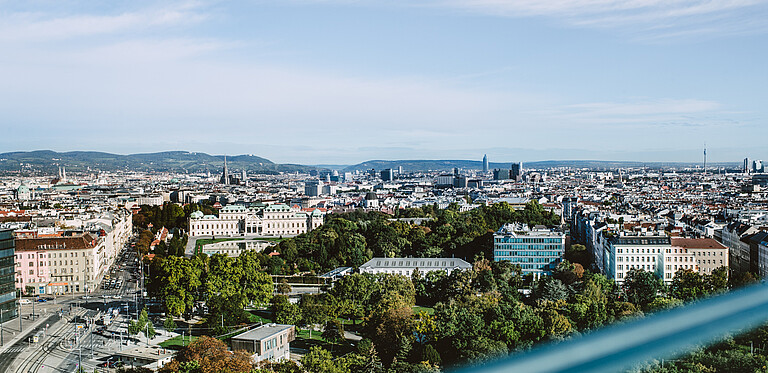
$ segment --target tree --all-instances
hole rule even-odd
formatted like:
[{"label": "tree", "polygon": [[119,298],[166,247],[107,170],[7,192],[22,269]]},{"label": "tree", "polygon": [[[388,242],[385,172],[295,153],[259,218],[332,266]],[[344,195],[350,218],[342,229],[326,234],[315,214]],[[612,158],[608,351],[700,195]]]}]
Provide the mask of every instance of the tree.
[{"label": "tree", "polygon": [[178,327],[177,326],[174,320],[173,316],[169,315],[168,314],[163,324],[164,329],[168,332],[170,332],[176,329]]},{"label": "tree", "polygon": [[301,365],[306,372],[317,373],[347,373],[350,371],[343,359],[334,360],[332,354],[328,351],[317,346],[312,346],[310,352],[304,355],[301,360]]},{"label": "tree", "polygon": [[439,353],[433,346],[428,344],[424,348],[422,351],[422,358],[421,360],[436,366],[440,364],[442,360]]},{"label": "tree", "polygon": [[336,319],[331,320],[327,321],[322,335],[323,338],[332,343],[337,343],[345,340],[343,328],[342,324]]},{"label": "tree", "polygon": [[549,300],[549,301],[564,300],[568,298],[569,292],[567,287],[561,280],[550,277],[544,277],[539,281],[538,286],[538,295],[540,299]]},{"label": "tree", "polygon": [[567,248],[566,247],[565,259],[573,263],[578,263],[582,265],[588,267],[591,261],[590,253],[587,251],[586,246],[579,244],[574,244]]},{"label": "tree", "polygon": [[683,304],[683,302],[677,298],[667,297],[656,297],[652,302],[648,304],[647,309],[649,312],[653,312],[665,310],[674,308],[679,306]]},{"label": "tree", "polygon": [[749,272],[734,272],[728,279],[729,283],[729,287],[732,289],[741,287],[749,285],[756,283],[760,281],[759,276],[753,273]]},{"label": "tree", "polygon": [[281,324],[296,325],[300,323],[302,318],[301,310],[298,305],[289,302],[287,298],[283,295],[273,297],[273,313],[275,322]]},{"label": "tree", "polygon": [[627,272],[624,282],[623,287],[629,301],[644,309],[652,300],[656,298],[658,294],[663,288],[663,284],[659,278],[652,273],[639,269],[632,269]]},{"label": "tree", "polygon": [[367,339],[362,339],[357,346],[357,353],[350,356],[348,361],[350,370],[354,372],[377,373],[383,370],[382,364],[375,347],[374,343]]},{"label": "tree", "polygon": [[292,289],[285,278],[280,281],[281,282],[277,285],[276,289],[279,294],[283,294],[284,295],[290,293]]},{"label": "tree", "polygon": [[382,313],[372,315],[370,319],[366,322],[367,336],[372,340],[377,342],[380,349],[382,360],[386,363],[391,362],[398,350],[400,345],[400,339],[403,337],[412,337],[414,329],[413,314],[410,306],[395,308],[391,308]]},{"label": "tree", "polygon": [[708,284],[710,291],[714,293],[718,293],[726,291],[728,287],[728,268],[723,266],[724,267],[719,267],[713,270],[710,275],[706,276],[705,280]]},{"label": "tree", "polygon": [[168,313],[175,316],[179,316],[190,311],[194,305],[198,288],[202,285],[203,267],[201,260],[197,258],[190,259],[182,257],[173,256],[157,262],[153,266],[150,289],[151,293],[164,299]]},{"label": "tree", "polygon": [[676,272],[671,285],[670,286],[670,292],[672,296],[686,302],[698,299],[708,294],[709,290],[707,285],[702,277],[699,273],[689,269],[681,269]]}]

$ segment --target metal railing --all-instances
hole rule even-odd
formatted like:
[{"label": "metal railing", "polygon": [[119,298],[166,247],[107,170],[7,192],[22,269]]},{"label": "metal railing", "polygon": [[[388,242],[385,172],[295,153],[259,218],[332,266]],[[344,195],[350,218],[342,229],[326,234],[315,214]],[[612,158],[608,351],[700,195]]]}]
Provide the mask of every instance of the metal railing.
[{"label": "metal railing", "polygon": [[673,358],[715,342],[731,333],[744,332],[768,321],[768,285],[759,284],[674,309],[616,325],[610,326],[588,334],[561,342],[542,346],[525,353],[517,354],[483,366],[475,366],[458,369],[459,372],[499,373],[568,372],[621,372],[636,368],[649,361]]}]

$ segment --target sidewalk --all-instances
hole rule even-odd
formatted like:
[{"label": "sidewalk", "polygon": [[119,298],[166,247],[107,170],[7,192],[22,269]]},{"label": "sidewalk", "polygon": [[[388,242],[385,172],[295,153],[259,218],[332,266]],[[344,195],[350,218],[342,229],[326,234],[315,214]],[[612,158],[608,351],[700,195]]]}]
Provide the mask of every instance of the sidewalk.
[{"label": "sidewalk", "polygon": [[8,321],[3,324],[3,344],[0,348],[0,354],[4,353],[9,348],[29,335],[34,333],[35,330],[45,327],[46,323],[52,325],[60,319],[57,312],[53,312],[41,313],[39,311],[33,321],[28,314],[22,314],[22,332],[19,331],[19,319],[17,318]]}]

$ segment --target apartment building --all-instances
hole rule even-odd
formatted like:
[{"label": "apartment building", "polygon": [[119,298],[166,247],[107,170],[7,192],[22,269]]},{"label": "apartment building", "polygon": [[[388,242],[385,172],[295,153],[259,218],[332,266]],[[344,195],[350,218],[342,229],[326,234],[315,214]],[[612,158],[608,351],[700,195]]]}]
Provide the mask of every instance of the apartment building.
[{"label": "apartment building", "polygon": [[105,241],[88,233],[64,237],[38,238],[22,238],[16,240],[15,260],[16,264],[16,288],[27,294],[54,294],[89,293],[97,288],[99,281],[108,266],[102,266],[106,254]]},{"label": "apartment building", "polygon": [[698,272],[703,275],[710,275],[716,268],[723,267],[729,268],[729,251],[727,247],[710,238],[701,239],[685,238],[673,238],[671,240],[672,249],[681,249],[693,254]]}]

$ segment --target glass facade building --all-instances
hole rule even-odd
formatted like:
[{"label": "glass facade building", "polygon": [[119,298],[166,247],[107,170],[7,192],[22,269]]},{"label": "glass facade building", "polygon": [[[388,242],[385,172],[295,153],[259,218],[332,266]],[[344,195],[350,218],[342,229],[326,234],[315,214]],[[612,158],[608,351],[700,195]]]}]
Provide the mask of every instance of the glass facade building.
[{"label": "glass facade building", "polygon": [[15,285],[15,244],[13,230],[4,230],[0,229],[0,322],[4,322],[18,317],[17,299]]},{"label": "glass facade building", "polygon": [[563,258],[565,247],[565,235],[559,231],[542,228],[530,230],[527,226],[516,224],[506,224],[494,234],[494,261],[509,261],[520,266],[524,274],[531,274],[536,278],[546,275],[550,275],[552,271]]}]

